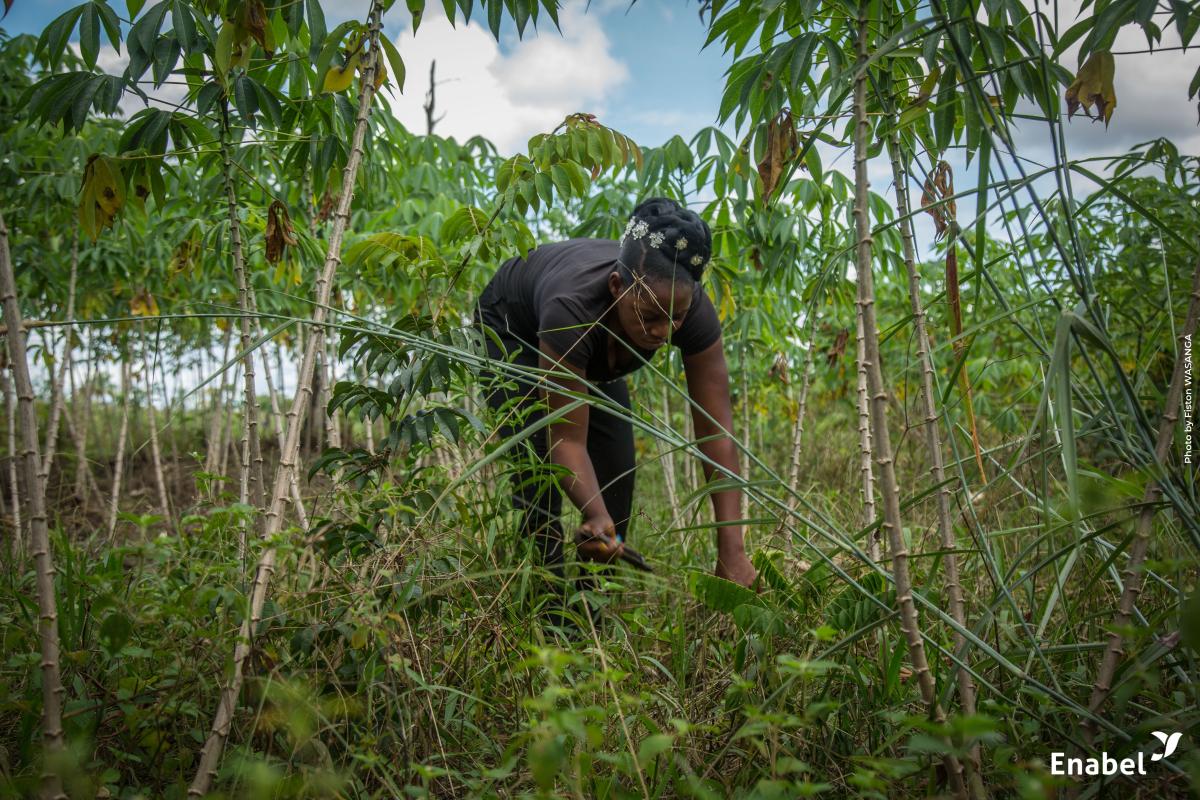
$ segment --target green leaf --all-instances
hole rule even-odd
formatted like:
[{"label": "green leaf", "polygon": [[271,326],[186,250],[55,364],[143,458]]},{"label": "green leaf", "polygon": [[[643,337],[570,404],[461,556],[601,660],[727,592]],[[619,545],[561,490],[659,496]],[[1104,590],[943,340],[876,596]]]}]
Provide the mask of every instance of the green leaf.
[{"label": "green leaf", "polygon": [[906,127],[927,113],[927,109],[922,105],[910,105],[900,114],[897,127],[902,128]]},{"label": "green leaf", "polygon": [[[545,735],[535,740],[529,747],[528,756],[530,772],[537,786],[545,791],[553,788],[557,777],[561,769],[566,753],[561,737],[557,735]],[[497,0],[493,0],[493,5],[488,9],[499,8],[500,4]]]},{"label": "green leaf", "polygon": [[671,750],[674,744],[674,735],[658,733],[648,736],[638,745],[638,763],[644,767],[648,765],[658,756]]},{"label": "green leaf", "polygon": [[551,169],[550,176],[554,186],[561,198],[569,198],[573,193],[573,187],[568,173],[565,167],[561,164],[552,164]]},{"label": "green leaf", "polygon": [[759,604],[760,600],[755,592],[734,582],[705,573],[694,572],[689,575],[689,587],[693,596],[705,605],[714,610],[730,613],[739,606]]},{"label": "green leaf", "polygon": [[[510,13],[514,15],[514,20],[516,24],[518,32],[518,38],[523,39],[524,33],[530,17],[530,8],[525,2],[517,1],[514,8],[509,6]],[[536,10],[536,6],[533,6],[534,10]]]},{"label": "green leaf", "polygon": [[407,6],[412,18],[412,33],[416,33],[422,20],[425,4],[425,0],[407,0]]},{"label": "green leaf", "polygon": [[145,4],[145,0],[127,0],[128,19],[134,20]]},{"label": "green leaf", "polygon": [[319,0],[305,0],[306,11],[310,36],[310,60],[315,61],[323,46],[327,33],[326,23]]},{"label": "green leaf", "polygon": [[438,235],[441,240],[448,243],[483,234],[489,216],[479,208],[465,206],[458,209],[443,222]]},{"label": "green leaf", "polygon": [[491,0],[487,7],[488,26],[494,38],[499,39],[503,7],[499,0]]},{"label": "green leaf", "polygon": [[146,58],[152,57],[155,52],[156,42],[168,9],[168,3],[164,0],[152,7],[142,19],[138,20],[130,30],[128,38],[131,54],[134,40]]},{"label": "green leaf", "polygon": [[956,87],[956,71],[947,69],[943,76],[938,91],[934,116],[934,139],[939,152],[945,152],[951,144],[956,120],[959,99]]},{"label": "green leaf", "polygon": [[79,24],[80,42],[80,53],[85,63],[89,69],[95,69],[99,48],[100,23],[99,16],[95,3],[89,3],[81,15]]},{"label": "green leaf", "polygon": [[154,55],[152,63],[152,73],[155,88],[161,87],[170,77],[182,53],[182,48],[172,32],[158,38],[154,47]]},{"label": "green leaf", "polygon": [[213,63],[218,77],[223,84],[227,79],[231,64],[232,51],[235,33],[234,26],[226,22],[221,28],[216,41],[213,56]]},{"label": "green leaf", "polygon": [[546,12],[551,18],[556,27],[559,28],[558,5],[558,0],[541,0],[541,3]]},{"label": "green leaf", "polygon": [[405,65],[396,47],[387,36],[381,33],[380,36],[380,41],[388,62],[388,67],[392,78],[395,82],[399,92],[403,91],[406,75]]},{"label": "green leaf", "polygon": [[281,105],[273,92],[267,87],[256,81],[250,80],[252,86],[256,95],[258,107],[264,111],[271,122],[277,129],[282,127],[283,122]]},{"label": "green leaf", "polygon": [[195,22],[188,3],[183,0],[174,0],[172,7],[172,20],[175,34],[185,53],[191,54],[201,49],[203,45],[198,36]]},{"label": "green leaf", "polygon": [[786,626],[777,612],[758,605],[743,604],[734,608],[732,615],[736,625],[744,632],[757,634],[765,636],[782,633]]},{"label": "green leaf", "polygon": [[1076,23],[1063,34],[1057,41],[1054,47],[1053,54],[1055,58],[1059,57],[1077,41],[1092,29],[1095,23],[1095,16],[1090,16]]},{"label": "green leaf", "polygon": [[1200,654],[1200,588],[1193,591],[1180,608],[1180,630],[1182,639],[1185,645],[1192,649],[1194,653]]},{"label": "green leaf", "polygon": [[119,611],[113,611],[104,619],[99,631],[101,640],[107,650],[114,654],[120,651],[130,639],[133,629],[133,623],[128,616]]},{"label": "green leaf", "polygon": [[121,36],[120,21],[115,12],[107,3],[98,3],[96,6],[107,37],[114,50],[119,54],[121,47]]},{"label": "green leaf", "polygon": [[1073,313],[1063,312],[1057,323],[1055,344],[1048,377],[1051,381],[1055,420],[1058,427],[1064,472],[1068,488],[1072,516],[1077,515],[1080,507],[1078,462],[1072,405],[1071,370],[1071,332]]},{"label": "green leaf", "polygon": [[553,202],[553,187],[552,182],[549,176],[546,172],[540,171],[534,175],[534,182],[539,196],[548,207],[552,206]]},{"label": "green leaf", "polygon": [[89,7],[90,3],[70,9],[52,21],[44,30],[38,40],[37,50],[53,67],[57,67],[60,61],[68,40],[85,9]]},{"label": "green leaf", "polygon": [[234,81],[232,97],[235,107],[242,118],[251,128],[256,127],[255,114],[258,109],[258,97],[253,86],[253,81],[244,74],[239,74],[238,78]]}]

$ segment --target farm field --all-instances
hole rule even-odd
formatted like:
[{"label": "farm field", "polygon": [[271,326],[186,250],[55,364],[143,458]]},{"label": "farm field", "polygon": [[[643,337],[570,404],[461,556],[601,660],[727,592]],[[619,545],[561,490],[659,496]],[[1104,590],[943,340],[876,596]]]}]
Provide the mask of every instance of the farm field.
[{"label": "farm field", "polygon": [[[508,54],[539,41],[661,4],[503,0],[341,4],[311,0],[90,0],[36,11],[33,29],[0,30],[0,405],[0,797],[89,798],[796,798],[1182,798],[1200,795],[1200,514],[1192,350],[1200,309],[1200,138],[1158,127],[1150,95],[1196,116],[1200,3],[1103,0],[1080,3],[709,0],[671,4],[688,47],[725,60],[702,126],[646,142],[616,125],[622,108],[583,107],[512,145],[507,128],[484,119],[470,137],[438,132],[455,86],[411,54],[444,18]],[[400,96],[424,98],[421,124],[401,120]],[[434,62],[444,76],[468,53],[449,49]],[[586,317],[591,288],[612,304]]]}]

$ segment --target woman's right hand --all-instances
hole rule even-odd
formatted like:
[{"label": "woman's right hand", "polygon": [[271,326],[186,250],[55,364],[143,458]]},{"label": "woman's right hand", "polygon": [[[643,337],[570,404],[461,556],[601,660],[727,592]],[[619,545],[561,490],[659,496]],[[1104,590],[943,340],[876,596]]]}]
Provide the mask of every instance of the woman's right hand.
[{"label": "woman's right hand", "polygon": [[577,551],[580,557],[585,560],[609,563],[619,558],[625,546],[616,536],[615,524],[608,514],[599,514],[592,517],[586,518],[580,526],[578,534]]}]

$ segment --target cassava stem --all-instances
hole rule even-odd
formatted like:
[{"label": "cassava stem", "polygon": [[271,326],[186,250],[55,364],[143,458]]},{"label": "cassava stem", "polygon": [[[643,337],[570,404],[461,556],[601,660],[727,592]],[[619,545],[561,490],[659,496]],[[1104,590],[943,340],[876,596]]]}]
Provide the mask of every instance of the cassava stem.
[{"label": "cassava stem", "polygon": [[139,321],[139,331],[143,349],[143,387],[146,394],[146,409],[152,460],[152,464],[160,511],[165,526],[170,530],[174,529],[173,521],[163,468],[161,451],[157,427],[157,419],[152,388],[153,361],[144,322]]},{"label": "cassava stem", "polygon": [[65,403],[64,389],[66,381],[66,373],[70,366],[74,332],[71,324],[74,318],[78,267],[78,229],[73,232],[71,254],[71,267],[68,288],[68,295],[65,319],[67,323],[64,333],[63,353],[56,372],[52,372],[51,400],[45,440],[46,444],[39,473],[43,483],[47,481],[56,453],[59,427]]},{"label": "cassava stem", "polygon": [[[901,230],[904,262],[908,280],[909,296],[917,342],[917,356],[921,377],[920,391],[923,416],[922,424],[933,482],[938,487],[936,497],[940,544],[945,572],[945,587],[952,617],[961,628],[966,628],[966,616],[957,553],[957,546],[950,507],[950,488],[946,481],[941,435],[938,423],[937,401],[934,389],[932,356],[925,322],[926,314],[920,294],[920,276],[917,268],[906,178],[901,162],[899,136],[893,132],[888,143],[897,200],[897,214],[902,221]],[[956,629],[953,633],[953,641],[959,664],[957,671],[957,686],[962,712],[967,715],[976,714],[976,686],[968,668],[965,637]],[[981,757],[979,745],[975,744],[969,752],[970,769],[968,789],[974,799],[986,797],[980,771]]]},{"label": "cassava stem", "polygon": [[361,72],[359,101],[350,152],[343,174],[342,188],[333,219],[325,262],[316,282],[311,334],[307,339],[295,393],[287,417],[286,436],[264,521],[264,537],[269,541],[257,562],[246,615],[241,626],[234,652],[232,670],[227,683],[223,686],[209,735],[201,752],[197,771],[188,791],[188,797],[200,797],[208,792],[216,775],[222,752],[229,735],[248,657],[251,651],[254,633],[260,623],[271,576],[275,569],[277,550],[269,540],[280,532],[284,509],[296,463],[304,411],[310,396],[317,351],[324,347],[324,326],[334,277],[341,260],[342,240],[349,221],[357,173],[363,157],[363,147],[374,89],[374,77],[379,58],[378,43],[381,24],[382,0],[373,0],[368,15],[368,54]]},{"label": "cassava stem", "polygon": [[128,434],[132,388],[130,384],[130,371],[128,354],[122,354],[121,374],[122,402],[121,422],[119,428],[113,472],[107,532],[109,542],[114,540],[119,511],[121,487],[123,479],[123,465]]},{"label": "cassava stem", "polygon": [[54,585],[55,570],[50,546],[46,505],[43,484],[38,478],[41,465],[34,394],[30,373],[6,225],[0,214],[0,295],[19,414],[22,444],[21,462],[26,481],[31,541],[35,564],[38,608],[38,629],[41,655],[43,768],[41,778],[41,797],[57,800],[66,798],[55,760],[64,750],[62,719],[63,687],[60,670],[57,607]]},{"label": "cassava stem", "polygon": [[[862,2],[858,6],[856,61],[857,73],[854,86],[854,156],[856,249],[857,297],[865,342],[864,362],[871,403],[871,428],[883,507],[883,526],[891,551],[899,618],[922,697],[934,722],[944,723],[945,715],[938,702],[934,680],[927,660],[908,567],[908,555],[903,533],[899,492],[887,423],[887,397],[880,359],[872,267],[872,237],[868,214],[867,140],[869,129],[866,107],[866,87],[868,60],[868,3]],[[959,797],[966,796],[962,764],[952,753],[946,753],[943,758],[953,791]]]},{"label": "cassava stem", "polygon": [[263,460],[258,430],[255,370],[251,339],[247,275],[241,238],[238,197],[233,176],[233,149],[230,143],[230,128],[228,114],[228,102],[223,102],[221,109],[221,136],[222,174],[226,199],[232,257],[238,297],[240,346],[243,353],[244,422],[243,427],[242,458],[243,482],[248,496],[241,501],[251,503],[260,510],[264,507],[263,492]]},{"label": "cassava stem", "polygon": [[[862,518],[864,527],[869,527],[875,522],[877,513],[875,498],[875,482],[872,464],[873,460],[873,443],[870,428],[870,405],[868,397],[868,383],[866,369],[866,347],[861,304],[856,310],[856,333],[857,385],[856,398],[859,440],[861,487],[863,510]],[[868,552],[872,560],[877,562],[880,558],[880,548],[879,533],[871,530],[868,546]]]}]

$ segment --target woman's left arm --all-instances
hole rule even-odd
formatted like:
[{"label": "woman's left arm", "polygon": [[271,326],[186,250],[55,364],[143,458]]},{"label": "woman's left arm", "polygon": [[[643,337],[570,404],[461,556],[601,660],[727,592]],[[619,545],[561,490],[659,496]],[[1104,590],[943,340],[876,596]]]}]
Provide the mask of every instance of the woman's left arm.
[{"label": "woman's left arm", "polygon": [[[712,463],[720,465],[726,472],[734,476],[739,474],[738,456],[732,433],[732,415],[728,372],[722,341],[719,337],[716,342],[704,350],[683,358],[689,395],[698,407],[693,407],[693,421],[697,439],[704,440],[698,447],[707,458],[702,463],[706,480],[711,480],[716,470]],[[742,519],[741,511],[742,491],[736,487],[712,493],[714,514],[717,524],[717,542],[718,558],[715,572],[719,576],[749,587],[756,577],[756,571],[746,555],[742,527],[736,521]]]}]

